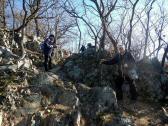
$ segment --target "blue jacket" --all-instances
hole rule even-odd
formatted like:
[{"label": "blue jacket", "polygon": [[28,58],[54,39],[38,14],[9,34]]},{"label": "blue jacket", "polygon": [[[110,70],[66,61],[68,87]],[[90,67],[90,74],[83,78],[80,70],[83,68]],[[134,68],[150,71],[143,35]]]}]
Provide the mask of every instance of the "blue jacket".
[{"label": "blue jacket", "polygon": [[53,51],[54,42],[50,41],[50,39],[48,37],[44,42],[44,51],[43,49],[44,55],[49,55],[50,57]]}]

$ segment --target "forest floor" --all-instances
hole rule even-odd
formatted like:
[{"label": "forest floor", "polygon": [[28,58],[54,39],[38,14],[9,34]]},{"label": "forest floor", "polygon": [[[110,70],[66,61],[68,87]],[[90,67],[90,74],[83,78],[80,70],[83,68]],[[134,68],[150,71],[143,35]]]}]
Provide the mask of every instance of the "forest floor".
[{"label": "forest floor", "polygon": [[157,103],[151,103],[146,101],[146,102],[142,100],[139,100],[135,103],[127,103],[119,102],[120,109],[123,111],[123,115],[127,117],[128,116],[133,118],[134,120],[135,125],[140,126],[168,126],[168,122],[164,124],[162,123],[164,119],[163,120],[164,116],[164,115],[162,107],[166,108],[167,110],[168,108],[168,106],[165,104],[163,104],[163,106]]}]

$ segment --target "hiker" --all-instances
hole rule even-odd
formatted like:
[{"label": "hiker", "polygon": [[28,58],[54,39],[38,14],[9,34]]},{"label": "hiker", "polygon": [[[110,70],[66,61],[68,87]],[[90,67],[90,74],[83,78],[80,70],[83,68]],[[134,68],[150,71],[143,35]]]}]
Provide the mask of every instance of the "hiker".
[{"label": "hiker", "polygon": [[95,49],[95,46],[94,46],[90,43],[87,44],[87,49]]},{"label": "hiker", "polygon": [[87,49],[91,48],[92,46],[92,44],[90,43],[87,44]]},{"label": "hiker", "polygon": [[54,35],[52,34],[50,35],[49,36],[44,42],[44,49],[43,50],[44,56],[45,60],[44,58],[44,63],[45,71],[49,71],[47,70],[51,69],[51,62],[54,49],[52,48],[54,48],[55,40]]},{"label": "hiker", "polygon": [[83,44],[81,48],[80,47],[80,52],[83,53],[86,49],[86,48]]},{"label": "hiker", "polygon": [[135,86],[133,82],[133,78],[132,80],[129,75],[125,73],[128,73],[128,69],[129,65],[134,64],[135,66],[135,61],[132,55],[131,54],[131,53],[124,49],[125,48],[121,45],[118,46],[119,51],[120,52],[116,54],[112,59],[108,60],[101,60],[101,64],[111,65],[116,64],[118,65],[118,70],[119,74],[116,79],[115,81],[116,85],[115,84],[116,91],[116,95],[118,100],[122,100],[123,96],[122,86],[124,82],[128,82],[129,86],[130,86],[130,90],[129,91],[131,96],[131,100],[136,100],[137,98],[137,92]]}]

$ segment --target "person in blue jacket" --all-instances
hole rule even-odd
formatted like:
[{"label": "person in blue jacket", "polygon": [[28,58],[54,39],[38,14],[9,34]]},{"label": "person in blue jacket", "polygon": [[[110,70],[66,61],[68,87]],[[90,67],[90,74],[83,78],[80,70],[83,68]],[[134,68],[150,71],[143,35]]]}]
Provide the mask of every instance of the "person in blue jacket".
[{"label": "person in blue jacket", "polygon": [[55,43],[55,38],[53,34],[49,35],[49,36],[44,42],[44,47],[43,51],[44,55],[44,63],[45,71],[49,71],[47,70],[51,69],[51,64],[53,52],[53,50]]},{"label": "person in blue jacket", "polygon": [[135,64],[135,60],[130,52],[124,49],[125,48],[121,45],[118,46],[119,53],[116,54],[113,58],[109,60],[104,60],[104,58],[101,62],[101,64],[111,65],[116,64],[118,65],[118,74],[119,72],[118,76],[117,76],[115,81],[116,85],[115,84],[116,91],[116,95],[118,100],[122,100],[123,97],[122,86],[124,82],[124,81],[128,82],[130,88],[129,92],[130,91],[131,98],[132,100],[136,100],[137,98],[137,93],[136,88],[133,82],[133,78],[132,80],[128,74],[127,75],[129,67],[130,66]]}]

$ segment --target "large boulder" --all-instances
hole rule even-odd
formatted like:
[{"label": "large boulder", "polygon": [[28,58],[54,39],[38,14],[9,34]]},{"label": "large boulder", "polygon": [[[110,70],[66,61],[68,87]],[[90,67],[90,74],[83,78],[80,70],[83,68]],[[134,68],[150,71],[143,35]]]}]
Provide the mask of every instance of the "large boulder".
[{"label": "large boulder", "polygon": [[13,63],[11,62],[19,58],[17,55],[13,54],[13,53],[10,49],[3,46],[0,46],[0,64],[8,64]]},{"label": "large boulder", "polygon": [[42,105],[41,104],[42,99],[42,95],[39,93],[31,93],[31,94],[24,97],[23,104],[24,109],[27,110],[27,113],[31,113],[32,115],[36,110],[37,112]]},{"label": "large boulder", "polygon": [[75,107],[75,105],[76,105],[78,101],[78,97],[77,97],[75,92],[63,90],[65,91],[61,92],[63,93],[59,95],[57,101],[58,99],[58,103],[63,105],[71,107]]},{"label": "large boulder", "polygon": [[91,100],[93,103],[94,101],[94,105],[97,109],[97,112],[102,112],[106,110],[116,110],[118,107],[116,96],[116,95],[113,89],[107,86],[108,87],[94,87],[94,88],[90,90],[91,95],[92,93]]},{"label": "large boulder", "polygon": [[0,66],[0,71],[1,73],[6,72],[16,72],[17,70],[17,65],[3,65],[5,66]]},{"label": "large boulder", "polygon": [[162,98],[163,96],[163,92],[161,88],[162,87],[161,78],[161,70],[162,70],[160,62],[156,59],[151,59],[153,60],[146,60],[139,62],[138,66],[139,70],[139,81],[136,82],[137,89],[139,94],[140,95],[144,97],[146,99],[157,101],[157,100]]},{"label": "large boulder", "polygon": [[[84,83],[88,85],[89,86],[106,86],[113,83],[113,77],[111,76],[114,72],[115,73],[114,67],[109,66],[105,68],[99,64],[99,60],[96,54],[96,53],[95,49],[91,48],[88,49],[83,52],[84,53],[78,54],[74,54],[67,59],[66,59],[64,63],[63,70],[66,72],[67,76],[76,81]],[[102,81],[101,78],[104,80],[106,81]],[[107,79],[108,77],[108,81]],[[96,80],[98,81],[95,81]]]},{"label": "large boulder", "polygon": [[[132,118],[131,117],[127,117],[121,116],[122,117],[118,116],[114,116],[114,115],[111,117],[109,117],[113,119],[111,119],[112,121],[107,122],[109,121],[106,122],[105,120],[104,123],[101,125],[104,126],[135,126]],[[103,119],[104,121],[106,118],[105,116]],[[108,115],[107,118],[110,118],[108,117]]]},{"label": "large boulder", "polygon": [[69,77],[74,80],[81,80],[83,76],[84,71],[83,73],[83,71],[79,66],[75,65],[75,63],[74,62],[70,60],[71,61],[69,61],[64,65],[67,72],[68,77]]},{"label": "large boulder", "polygon": [[0,56],[2,56],[4,58],[18,58],[18,56],[12,53],[12,51],[10,49],[3,46],[0,46]]},{"label": "large boulder", "polygon": [[54,84],[54,80],[58,80],[56,79],[60,78],[56,75],[52,73],[48,73],[50,72],[46,73],[41,73],[37,75],[32,78],[30,78],[30,84],[33,85],[53,85]]},{"label": "large boulder", "polygon": [[163,95],[162,99],[164,100],[168,99],[168,75],[166,74],[161,74],[161,83],[162,83],[161,87]]},{"label": "large boulder", "polygon": [[71,89],[72,84],[68,83],[66,84],[62,81],[58,79],[60,78],[56,75],[52,73],[42,73],[31,79],[31,85],[34,85],[38,87],[39,88],[41,93],[44,97],[43,102],[44,105],[47,99],[48,104],[53,104],[58,103],[56,104],[61,104],[72,107],[75,105],[78,99],[76,96],[76,92],[75,89]]},{"label": "large boulder", "polygon": [[[83,97],[81,96],[80,95],[80,100],[82,104],[82,106],[85,106],[81,108],[83,113],[85,113],[85,115],[91,117],[91,118],[95,118],[100,114],[104,112],[111,112],[117,110],[118,110],[118,106],[116,96],[114,91],[111,87],[105,86],[107,87],[98,87],[90,88],[86,88],[83,93]],[[91,110],[93,111],[90,111]]]},{"label": "large boulder", "polygon": [[81,80],[83,76],[83,70],[81,69],[77,66],[73,66],[72,70],[68,71],[69,77],[75,80]]},{"label": "large boulder", "polygon": [[33,64],[31,59],[27,58],[26,58],[19,60],[17,63],[17,67],[19,68],[32,69],[33,68]]}]

